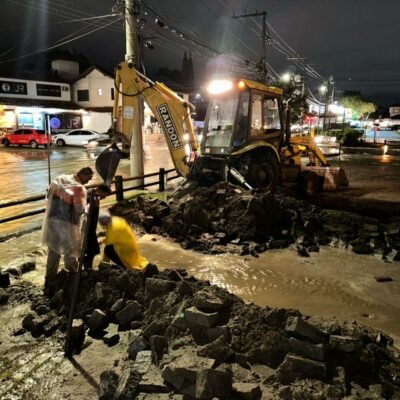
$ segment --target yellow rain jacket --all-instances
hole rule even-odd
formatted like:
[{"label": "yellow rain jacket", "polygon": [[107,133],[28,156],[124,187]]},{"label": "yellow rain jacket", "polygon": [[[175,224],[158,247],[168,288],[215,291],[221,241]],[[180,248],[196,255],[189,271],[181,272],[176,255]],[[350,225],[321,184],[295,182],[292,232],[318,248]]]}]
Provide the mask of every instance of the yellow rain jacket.
[{"label": "yellow rain jacket", "polygon": [[111,223],[107,226],[104,244],[107,245],[113,245],[116,253],[127,269],[142,269],[149,263],[145,257],[141,256],[135,233],[129,224],[122,217],[113,216]]}]

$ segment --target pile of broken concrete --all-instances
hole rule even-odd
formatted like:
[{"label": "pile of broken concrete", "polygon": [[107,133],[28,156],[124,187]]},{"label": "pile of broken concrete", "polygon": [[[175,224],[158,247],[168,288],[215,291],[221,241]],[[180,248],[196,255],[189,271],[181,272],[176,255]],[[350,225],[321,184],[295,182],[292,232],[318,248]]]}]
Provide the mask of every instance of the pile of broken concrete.
[{"label": "pile of broken concrete", "polygon": [[[400,387],[400,359],[390,337],[354,322],[340,322],[334,319],[310,318],[295,310],[263,308],[246,302],[221,288],[187,275],[185,270],[160,270],[152,263],[142,271],[122,270],[110,264],[104,263],[95,271],[83,271],[71,337],[73,349],[81,349],[87,334],[111,348],[104,355],[109,357],[113,346],[118,343],[121,331],[130,330],[132,339],[126,350],[126,358],[120,361],[124,371],[120,376],[113,370],[104,371],[101,375],[99,399],[142,399],[222,399],[399,399]],[[58,278],[56,294],[51,299],[36,295],[32,303],[32,310],[23,320],[23,327],[37,337],[65,330],[74,284],[75,276],[62,272]]]},{"label": "pile of broken concrete", "polygon": [[309,252],[318,251],[321,244],[348,249],[360,254],[374,254],[387,261],[400,261],[400,216],[383,219],[374,218],[351,212],[325,209],[314,206],[307,201],[282,194],[272,194],[268,192],[246,191],[226,182],[222,182],[210,187],[200,187],[178,201],[173,200],[168,203],[155,199],[140,197],[133,200],[121,202],[111,208],[111,213],[122,216],[134,225],[149,233],[159,233],[173,238],[186,248],[213,254],[230,252],[244,255],[260,253],[270,249],[293,247],[302,256],[309,257]]}]

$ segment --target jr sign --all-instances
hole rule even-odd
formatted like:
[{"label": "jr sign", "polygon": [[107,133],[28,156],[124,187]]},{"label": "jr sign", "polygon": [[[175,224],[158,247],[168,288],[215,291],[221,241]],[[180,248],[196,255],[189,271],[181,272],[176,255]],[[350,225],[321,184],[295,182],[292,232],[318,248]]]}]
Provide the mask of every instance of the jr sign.
[{"label": "jr sign", "polygon": [[0,93],[4,94],[23,95],[27,95],[27,84],[24,82],[3,81],[0,81]]}]

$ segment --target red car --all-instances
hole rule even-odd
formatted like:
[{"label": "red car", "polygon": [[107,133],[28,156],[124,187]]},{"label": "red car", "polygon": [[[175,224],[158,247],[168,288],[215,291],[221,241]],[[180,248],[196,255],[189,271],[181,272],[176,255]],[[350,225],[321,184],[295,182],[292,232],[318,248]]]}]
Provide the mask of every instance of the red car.
[{"label": "red car", "polygon": [[45,130],[32,129],[28,128],[24,128],[16,130],[12,133],[5,134],[2,138],[2,144],[6,146],[13,145],[17,145],[21,146],[24,145],[28,145],[32,148],[36,148],[40,145],[47,147],[47,143],[52,144],[54,139],[50,135],[46,135]]}]

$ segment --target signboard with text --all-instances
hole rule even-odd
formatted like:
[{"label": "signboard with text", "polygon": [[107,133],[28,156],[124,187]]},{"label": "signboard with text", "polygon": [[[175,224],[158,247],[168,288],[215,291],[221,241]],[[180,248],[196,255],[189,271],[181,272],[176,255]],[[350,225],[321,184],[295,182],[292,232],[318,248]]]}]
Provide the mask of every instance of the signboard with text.
[{"label": "signboard with text", "polygon": [[25,82],[5,81],[0,81],[0,93],[6,94],[23,95],[27,95],[27,85]]},{"label": "signboard with text", "polygon": [[51,128],[53,132],[61,131],[65,131],[75,129],[80,129],[83,127],[81,114],[65,113],[58,114],[49,114],[48,116]]},{"label": "signboard with text", "polygon": [[36,84],[37,95],[40,96],[57,97],[61,97],[61,86],[59,85],[40,84]]}]

